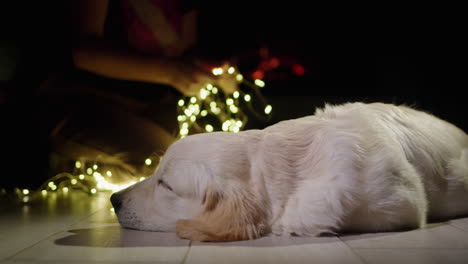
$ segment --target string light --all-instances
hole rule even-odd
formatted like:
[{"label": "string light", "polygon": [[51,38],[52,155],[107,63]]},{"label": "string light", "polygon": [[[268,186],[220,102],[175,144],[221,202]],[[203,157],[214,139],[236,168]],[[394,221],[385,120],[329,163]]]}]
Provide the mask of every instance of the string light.
[{"label": "string light", "polygon": [[[196,96],[180,98],[177,103],[179,130],[178,138],[182,138],[190,134],[193,129],[198,132],[207,132],[222,131],[235,133],[239,132],[244,128],[248,120],[246,109],[259,119],[268,120],[271,116],[272,106],[266,103],[259,90],[266,84],[258,78],[252,82],[245,79],[242,74],[238,73],[234,66],[222,68],[216,68],[212,70],[213,75],[223,78],[226,74],[235,76],[239,84],[239,89],[231,94],[227,94],[221,89],[213,84],[206,84]],[[106,170],[99,171],[98,160],[92,163],[81,160],[76,160],[73,165],[73,173],[59,173],[40,186],[37,191],[31,191],[27,189],[18,190],[17,194],[23,203],[29,202],[37,196],[44,197],[50,192],[61,190],[66,193],[73,189],[81,190],[93,195],[100,191],[110,191],[115,192],[126,188],[138,182],[146,179],[150,174],[128,179],[124,182],[118,182],[118,177],[113,177],[113,172]],[[144,161],[145,166],[157,166],[152,158],[148,157]],[[253,97],[258,99],[254,108]],[[263,112],[255,110],[259,107],[263,107]]]},{"label": "string light", "polygon": [[[226,66],[223,68],[219,67],[212,70],[212,74],[220,78],[227,77],[222,75],[234,75],[239,84],[239,90],[234,91],[231,95],[225,93],[218,87],[213,84],[208,84],[200,90],[197,96],[185,96],[177,102],[179,129],[178,138],[182,138],[188,135],[193,131],[200,132],[212,132],[216,130],[236,133],[242,130],[248,121],[248,116],[245,110],[249,110],[258,118],[266,120],[271,119],[272,106],[267,104],[258,89],[265,87],[265,81],[256,78],[252,83],[245,79],[242,74],[238,73],[235,67],[231,66]],[[252,99],[253,94],[260,101],[254,106]],[[253,108],[263,105],[263,111],[258,111]]]}]

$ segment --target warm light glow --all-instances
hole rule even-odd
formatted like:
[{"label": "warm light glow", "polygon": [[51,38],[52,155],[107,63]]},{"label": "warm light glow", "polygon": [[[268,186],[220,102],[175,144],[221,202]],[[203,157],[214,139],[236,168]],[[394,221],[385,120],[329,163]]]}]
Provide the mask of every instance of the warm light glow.
[{"label": "warm light glow", "polygon": [[41,193],[43,195],[47,195],[47,190],[42,190]]},{"label": "warm light glow", "polygon": [[81,162],[80,161],[76,161],[75,163],[75,167],[79,169],[80,167],[81,169]]},{"label": "warm light glow", "polygon": [[48,185],[50,187],[52,187],[56,185],[52,182],[49,182]]},{"label": "warm light glow", "polygon": [[264,112],[266,113],[264,114],[270,114],[272,110],[272,106],[271,105],[267,105],[265,108]]},{"label": "warm light glow", "polygon": [[76,179],[72,179],[71,182],[72,185],[74,185],[78,182],[77,181]]},{"label": "warm light glow", "polygon": [[205,130],[208,132],[213,132],[213,126],[212,126],[208,124],[205,126]]},{"label": "warm light glow", "polygon": [[255,85],[256,85],[262,88],[266,85],[265,84],[262,80],[258,79],[257,79],[254,81]]},{"label": "warm light glow", "polygon": [[28,195],[30,193],[28,189],[23,189],[22,192],[24,195]]},{"label": "warm light glow", "polygon": [[226,100],[226,104],[228,105],[232,105],[234,102],[235,101],[231,98],[229,98]]},{"label": "warm light glow", "polygon": [[213,87],[212,89],[212,93],[215,94],[219,93],[218,92],[218,88],[217,87]]},{"label": "warm light glow", "polygon": [[145,160],[145,165],[150,166],[152,164],[152,160],[148,158]]},{"label": "warm light glow", "polygon": [[91,194],[94,194],[98,191],[94,188],[93,188],[90,190]]},{"label": "warm light glow", "polygon": [[82,174],[80,174],[79,177],[80,180],[84,180],[85,176]]},{"label": "warm light glow", "polygon": [[91,175],[93,172],[94,171],[90,168],[89,167],[86,171],[88,175]]},{"label": "warm light glow", "polygon": [[96,165],[93,165],[93,169],[96,170],[98,169],[98,165],[94,164]]},{"label": "warm light glow", "polygon": [[235,72],[235,68],[231,66],[232,67],[229,67],[227,72],[229,73],[227,74],[233,74]]},{"label": "warm light glow", "polygon": [[183,106],[184,104],[184,100],[180,99],[178,102],[179,107],[180,106]]},{"label": "warm light glow", "polygon": [[243,75],[242,74],[238,74],[236,75],[236,79],[238,82],[242,82],[243,80]]},{"label": "warm light glow", "polygon": [[67,187],[63,187],[62,191],[63,189],[63,192],[68,192],[69,189]]},{"label": "warm light glow", "polygon": [[247,93],[244,97],[244,99],[246,102],[250,102],[251,98],[252,97],[248,94]]},{"label": "warm light glow", "polygon": [[213,75],[218,76],[223,74],[223,69],[221,68],[214,68],[212,71]]},{"label": "warm light glow", "polygon": [[239,91],[235,91],[233,94],[233,96],[235,99],[239,98],[240,94]]},{"label": "warm light glow", "polygon": [[195,97],[191,97],[190,100],[191,103],[193,104],[197,102],[197,98]]},{"label": "warm light glow", "polygon": [[146,179],[145,177],[140,177],[139,181],[141,182],[142,181]]},{"label": "warm light glow", "polygon": [[111,171],[107,171],[106,174],[108,177],[112,177],[112,172]]}]

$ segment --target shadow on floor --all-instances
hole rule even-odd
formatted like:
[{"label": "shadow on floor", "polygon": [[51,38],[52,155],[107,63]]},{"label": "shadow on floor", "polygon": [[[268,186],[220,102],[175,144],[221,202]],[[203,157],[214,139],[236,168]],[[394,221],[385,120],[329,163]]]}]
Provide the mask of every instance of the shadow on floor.
[{"label": "shadow on floor", "polygon": [[[79,246],[105,248],[142,247],[179,247],[192,245],[193,246],[218,246],[229,247],[233,246],[238,247],[280,247],[297,245],[316,244],[324,244],[341,242],[337,236],[321,237],[267,236],[254,240],[244,241],[222,242],[192,242],[178,238],[175,233],[141,231],[121,228],[119,225],[111,226],[68,230],[71,234],[65,237],[55,240],[55,245],[72,246]],[[373,234],[354,235],[350,237],[345,237],[345,240],[365,239],[371,237],[378,237],[392,235],[396,233],[377,233]]]},{"label": "shadow on floor", "polygon": [[97,227],[93,228],[79,229],[68,230],[71,234],[65,237],[55,240],[55,244],[59,245],[72,246],[102,247],[106,248],[125,247],[167,247],[188,246],[189,242],[188,240],[183,240],[177,237],[175,233],[153,232],[141,231],[121,228],[119,224],[114,226]]}]

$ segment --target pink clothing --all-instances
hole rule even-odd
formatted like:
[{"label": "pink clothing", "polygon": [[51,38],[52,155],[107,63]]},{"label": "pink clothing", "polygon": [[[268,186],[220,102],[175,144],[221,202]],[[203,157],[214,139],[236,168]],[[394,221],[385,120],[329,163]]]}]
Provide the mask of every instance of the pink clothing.
[{"label": "pink clothing", "polygon": [[179,2],[175,0],[122,0],[123,22],[125,32],[125,36],[129,45],[138,50],[147,53],[170,56],[176,56],[183,52],[182,30],[181,29],[182,13],[180,7]]}]

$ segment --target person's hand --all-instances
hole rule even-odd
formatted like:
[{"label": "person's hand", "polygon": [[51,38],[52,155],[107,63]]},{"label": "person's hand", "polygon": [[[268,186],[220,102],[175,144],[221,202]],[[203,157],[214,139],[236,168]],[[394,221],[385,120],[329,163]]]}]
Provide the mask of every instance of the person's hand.
[{"label": "person's hand", "polygon": [[188,62],[184,61],[172,61],[168,63],[168,74],[168,84],[172,86],[176,89],[183,94],[187,96],[194,96],[198,94],[200,90],[205,87],[209,84],[216,84],[219,78],[214,75],[209,71],[193,63]]},{"label": "person's hand", "polygon": [[[211,72],[215,77],[213,85],[217,86],[223,90],[227,94],[231,94],[238,89],[238,82],[236,78],[237,72],[229,73],[229,68],[231,68],[231,64],[228,62],[215,62],[211,61],[209,62],[205,61],[197,60],[196,64],[205,69]],[[216,69],[221,69],[221,74],[215,76],[213,70]]]}]

